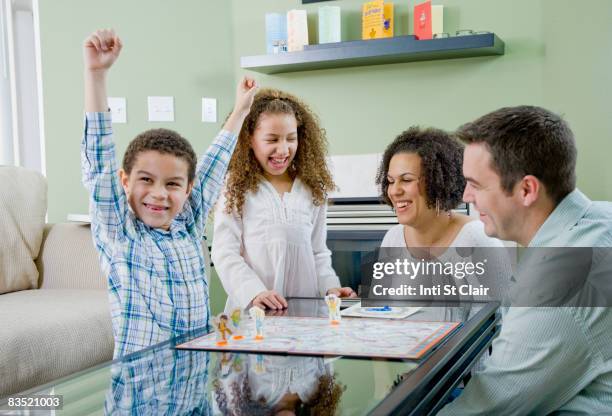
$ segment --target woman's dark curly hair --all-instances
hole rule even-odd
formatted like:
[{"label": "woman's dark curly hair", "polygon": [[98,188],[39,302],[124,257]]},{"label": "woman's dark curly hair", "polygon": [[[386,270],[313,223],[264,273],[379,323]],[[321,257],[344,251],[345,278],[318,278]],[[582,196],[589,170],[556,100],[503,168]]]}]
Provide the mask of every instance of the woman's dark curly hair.
[{"label": "woman's dark curly hair", "polygon": [[424,181],[427,204],[428,208],[438,208],[442,211],[448,211],[455,208],[461,201],[466,182],[462,172],[463,146],[449,134],[439,129],[432,128],[422,129],[417,126],[413,126],[399,135],[385,150],[376,178],[376,184],[380,186],[381,198],[389,205],[393,205],[388,196],[389,182],[387,178],[390,162],[393,156],[399,153],[410,153],[417,154],[421,159],[421,177]]}]

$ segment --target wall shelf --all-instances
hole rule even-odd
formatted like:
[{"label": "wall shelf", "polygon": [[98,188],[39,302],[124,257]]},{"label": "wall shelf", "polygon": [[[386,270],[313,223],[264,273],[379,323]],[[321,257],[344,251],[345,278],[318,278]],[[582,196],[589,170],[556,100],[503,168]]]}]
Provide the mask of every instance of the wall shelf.
[{"label": "wall shelf", "polygon": [[503,55],[505,46],[503,41],[492,33],[488,33],[427,40],[416,40],[412,35],[381,39],[353,41],[319,45],[309,45],[304,51],[275,54],[241,57],[241,68],[261,73],[270,74],[323,69],[432,60],[462,58],[482,56]]}]

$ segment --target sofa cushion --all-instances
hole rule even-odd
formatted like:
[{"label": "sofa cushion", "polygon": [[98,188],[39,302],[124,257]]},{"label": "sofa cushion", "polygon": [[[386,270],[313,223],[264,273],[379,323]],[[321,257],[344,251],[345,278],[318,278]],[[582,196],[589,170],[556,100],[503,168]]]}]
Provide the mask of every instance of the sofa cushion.
[{"label": "sofa cushion", "polygon": [[75,372],[112,359],[114,345],[107,290],[89,290],[39,289],[5,294],[0,296],[0,379],[0,398],[48,382]]},{"label": "sofa cushion", "polygon": [[28,289],[37,288],[38,280],[38,272],[34,262],[38,255],[43,235],[46,210],[46,196],[47,192],[46,181],[39,173],[18,167],[0,166],[0,230],[2,237],[0,241],[0,294]]},{"label": "sofa cushion", "polygon": [[107,289],[107,280],[102,274],[96,249],[95,249],[89,224],[73,223],[60,223],[46,226],[44,239],[39,256],[36,262],[40,273],[39,287],[43,289]]}]

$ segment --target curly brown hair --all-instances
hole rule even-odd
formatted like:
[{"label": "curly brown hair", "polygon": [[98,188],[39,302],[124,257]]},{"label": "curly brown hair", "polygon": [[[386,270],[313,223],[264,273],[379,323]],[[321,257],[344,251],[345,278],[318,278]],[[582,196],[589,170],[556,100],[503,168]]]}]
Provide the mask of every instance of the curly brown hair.
[{"label": "curly brown hair", "polygon": [[[274,405],[270,405],[263,397],[254,398],[249,383],[248,377],[244,376],[239,380],[235,381],[230,384],[232,400],[230,404],[227,393],[223,388],[222,383],[217,379],[213,381],[214,392],[216,400],[220,410],[224,415],[241,416],[245,415],[252,416],[267,416],[276,414]],[[346,388],[346,386],[338,382],[334,374],[322,374],[319,378],[316,390],[310,398],[305,402],[299,402],[296,411],[297,415],[331,416],[335,415],[339,407],[341,397]]]},{"label": "curly brown hair", "polygon": [[442,130],[433,128],[421,129],[416,125],[403,132],[386,148],[376,178],[376,184],[380,186],[381,197],[387,204],[392,206],[388,193],[389,182],[387,178],[390,161],[395,154],[402,153],[410,153],[417,154],[421,159],[422,172],[420,176],[424,177],[427,205],[429,209],[437,208],[446,211],[456,208],[461,201],[466,182],[462,172],[463,146],[449,134]]},{"label": "curly brown hair", "polygon": [[151,129],[138,134],[129,144],[124,154],[122,166],[123,170],[129,175],[137,158],[141,153],[152,150],[164,154],[171,154],[187,162],[188,166],[188,180],[190,184],[195,178],[195,173],[197,161],[197,157],[190,143],[176,132],[168,129],[158,128],[160,129]]},{"label": "curly brown hair", "polygon": [[256,129],[261,114],[289,114],[294,115],[297,122],[298,145],[295,157],[289,171],[292,178],[299,177],[312,192],[313,203],[318,206],[324,203],[328,193],[335,188],[333,180],[325,159],[327,152],[327,140],[325,130],[319,127],[319,120],[306,104],[296,97],[285,92],[273,89],[262,89],[255,96],[250,112],[244,122],[240,132],[237,145],[229,164],[226,191],[226,205],[225,209],[228,214],[234,211],[240,215],[245,201],[245,195],[249,192],[255,192],[263,178],[263,169],[258,162],[250,145],[251,137]]}]

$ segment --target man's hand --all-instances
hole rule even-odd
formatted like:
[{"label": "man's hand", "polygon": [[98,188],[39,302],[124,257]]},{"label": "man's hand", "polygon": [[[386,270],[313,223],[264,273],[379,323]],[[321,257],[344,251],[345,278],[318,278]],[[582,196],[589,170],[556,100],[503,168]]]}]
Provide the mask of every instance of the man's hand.
[{"label": "man's hand", "polygon": [[352,288],[348,287],[343,287],[339,288],[332,288],[328,290],[326,294],[334,294],[339,297],[344,298],[356,298],[357,294],[354,292]]},{"label": "man's hand", "polygon": [[253,299],[252,304],[253,306],[257,306],[264,309],[272,309],[274,310],[287,308],[288,305],[286,299],[275,291],[273,289],[269,291],[265,291],[260,293]]},{"label": "man's hand", "polygon": [[94,72],[105,71],[110,68],[119,56],[122,46],[121,41],[112,29],[105,29],[103,30],[98,30],[92,34],[84,41],[83,52],[85,69]]}]

